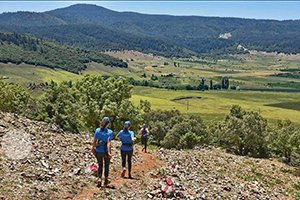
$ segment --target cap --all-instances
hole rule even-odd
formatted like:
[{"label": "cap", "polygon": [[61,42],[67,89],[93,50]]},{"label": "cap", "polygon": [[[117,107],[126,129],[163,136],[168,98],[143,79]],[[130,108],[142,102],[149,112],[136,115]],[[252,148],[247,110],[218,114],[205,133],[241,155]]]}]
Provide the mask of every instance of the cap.
[{"label": "cap", "polygon": [[107,124],[111,122],[110,121],[109,117],[104,117],[102,120],[102,122]]},{"label": "cap", "polygon": [[131,125],[130,121],[125,121],[124,124],[125,127],[130,127]]}]

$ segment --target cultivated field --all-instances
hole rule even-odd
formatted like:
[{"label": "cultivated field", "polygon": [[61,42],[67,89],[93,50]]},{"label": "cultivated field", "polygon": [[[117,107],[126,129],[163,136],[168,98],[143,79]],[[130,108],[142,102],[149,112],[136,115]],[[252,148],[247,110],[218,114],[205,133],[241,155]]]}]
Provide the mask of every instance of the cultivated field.
[{"label": "cultivated field", "polygon": [[[272,54],[268,55],[256,53],[252,53],[248,55],[241,55],[225,59],[214,60],[210,59],[170,59],[148,55],[132,51],[126,51],[122,53],[118,52],[109,54],[128,61],[129,68],[118,68],[96,63],[91,63],[87,69],[79,75],[58,69],[52,69],[23,64],[18,65],[10,64],[0,64],[0,75],[10,82],[19,83],[25,86],[29,83],[35,83],[48,82],[52,80],[58,82],[71,80],[75,81],[81,78],[86,74],[130,77],[138,81],[149,81],[160,87],[168,87],[172,86],[184,89],[186,85],[198,86],[201,79],[205,79],[205,84],[209,86],[209,81],[212,79],[214,84],[220,84],[221,77],[225,76],[229,77],[230,85],[239,86],[242,90],[210,90],[205,92],[194,90],[190,91],[186,90],[172,90],[144,87],[136,86],[133,91],[132,101],[137,105],[141,99],[150,101],[154,109],[177,109],[184,113],[201,113],[204,119],[222,119],[229,109],[231,105],[237,104],[248,110],[253,110],[258,111],[265,117],[272,121],[280,119],[289,119],[294,122],[300,124],[300,92],[281,92],[300,89],[300,66],[298,57]],[[271,90],[276,91],[268,92],[262,92],[257,90]],[[283,73],[285,76],[277,76],[278,73]],[[244,89],[252,89],[257,91],[247,91]],[[154,75],[157,79],[152,79]]]},{"label": "cultivated field", "polygon": [[139,87],[135,87],[133,91],[132,101],[137,105],[141,99],[150,101],[153,108],[156,109],[177,109],[184,113],[201,113],[203,118],[207,120],[220,120],[228,113],[231,106],[237,104],[243,108],[249,110],[257,111],[272,122],[281,119],[281,120],[288,119],[300,125],[300,112],[299,108],[300,102],[300,93],[284,92],[270,92],[248,91],[207,91],[203,92],[199,91],[178,91],[162,89]]}]

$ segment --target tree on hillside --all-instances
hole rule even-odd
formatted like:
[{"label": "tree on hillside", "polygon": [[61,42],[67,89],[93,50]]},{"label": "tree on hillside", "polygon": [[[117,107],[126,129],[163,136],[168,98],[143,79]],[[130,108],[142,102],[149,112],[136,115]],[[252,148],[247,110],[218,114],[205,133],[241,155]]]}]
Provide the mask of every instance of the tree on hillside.
[{"label": "tree on hillside", "polygon": [[229,78],[227,77],[222,77],[221,82],[221,88],[224,89],[229,89]]},{"label": "tree on hillside", "polygon": [[45,95],[38,103],[36,111],[35,117],[36,119],[57,124],[61,128],[65,130],[78,133],[83,127],[82,118],[82,114],[83,108],[80,103],[80,99],[81,95],[75,88],[70,88],[68,82],[64,82],[60,84],[53,83],[50,88],[46,91]]},{"label": "tree on hillside", "polygon": [[200,81],[200,82],[197,89],[200,90],[205,91],[203,90],[208,90],[208,86],[206,85],[205,84],[205,80],[203,77]]},{"label": "tree on hillside", "polygon": [[214,89],[213,88],[213,82],[214,81],[210,80],[210,90]]},{"label": "tree on hillside", "polygon": [[14,84],[9,84],[5,82],[0,80],[0,110],[4,111],[5,112],[10,112],[19,113],[23,112],[26,107],[29,100],[30,96],[26,90],[22,87]]},{"label": "tree on hillside", "polygon": [[249,112],[242,110],[240,106],[234,105],[231,109],[229,114],[225,117],[224,121],[220,123],[218,129],[216,130],[216,134],[218,138],[218,144],[226,148],[230,149],[234,152],[240,155],[247,155],[255,157],[266,157],[267,155],[266,148],[267,150],[267,122],[259,113],[251,111]]},{"label": "tree on hillside", "polygon": [[81,92],[84,109],[84,121],[89,130],[94,130],[99,124],[99,120],[104,116],[110,116],[112,120],[111,119],[111,124],[112,128],[120,129],[123,121],[131,119],[130,120],[134,122],[132,124],[139,119],[139,111],[133,105],[130,101],[131,93],[132,86],[123,78],[117,78],[119,79],[111,78],[105,80],[100,76],[90,76],[88,75],[76,84],[76,88]]},{"label": "tree on hillside", "polygon": [[[170,120],[174,123],[171,123],[164,139],[161,144],[165,147],[168,148],[191,148],[197,144],[200,145],[207,144],[208,142],[208,137],[205,125],[200,117],[201,116],[192,116],[184,118],[179,116]],[[193,141],[187,141],[187,139],[193,138]],[[188,143],[191,142],[191,144]]]},{"label": "tree on hillside", "polygon": [[286,162],[291,162],[291,156],[293,152],[298,153],[300,153],[300,130],[295,127],[291,122],[292,121],[286,120],[288,121],[279,121],[277,122],[277,126],[271,130],[270,141],[270,147],[272,151],[272,152],[281,157],[283,157]]}]

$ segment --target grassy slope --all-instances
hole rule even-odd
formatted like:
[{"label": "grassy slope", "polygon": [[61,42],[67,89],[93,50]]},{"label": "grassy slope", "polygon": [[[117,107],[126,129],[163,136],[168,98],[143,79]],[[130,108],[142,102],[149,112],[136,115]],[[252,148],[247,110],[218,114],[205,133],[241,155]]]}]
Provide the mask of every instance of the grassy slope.
[{"label": "grassy slope", "polygon": [[35,67],[31,65],[23,64],[18,65],[12,64],[6,64],[0,63],[0,76],[5,76],[8,78],[7,81],[10,82],[18,83],[25,86],[26,85],[30,82],[35,83],[39,83],[53,80],[54,81],[59,82],[71,80],[76,80],[82,76],[72,73],[63,70],[57,69],[54,70],[49,68],[43,67]]},{"label": "grassy slope", "polygon": [[[287,109],[269,106],[266,104],[285,102],[297,102],[300,98],[300,93],[269,92],[239,91],[210,91],[206,92],[194,91],[177,91],[161,89],[149,88],[136,87],[133,92],[132,101],[136,104],[138,104],[140,99],[146,100],[150,101],[153,108],[156,109],[171,109],[175,108],[184,113],[201,113],[204,119],[221,119],[227,114],[231,105],[237,104],[248,110],[258,111],[265,117],[272,121],[280,119],[289,119],[295,123],[299,123],[300,113],[298,110]],[[173,99],[180,97],[201,97],[201,99],[194,99],[174,101]],[[187,101],[189,105],[189,110],[187,110]]]},{"label": "grassy slope", "polygon": [[[75,81],[83,77],[82,75],[79,75],[59,69],[52,69],[45,67],[38,66],[36,67],[32,65],[24,64],[17,65],[15,64],[6,64],[0,63],[0,77],[7,77],[8,82],[18,83],[24,86],[28,85],[28,83],[37,83],[48,82],[52,80],[56,82],[68,81],[70,80]],[[137,79],[139,79],[138,74],[129,69],[106,66],[102,64],[98,63],[92,63],[88,69],[83,72],[83,75],[87,74],[102,75],[108,75],[119,76],[119,75],[127,77],[128,76],[132,76]]]}]

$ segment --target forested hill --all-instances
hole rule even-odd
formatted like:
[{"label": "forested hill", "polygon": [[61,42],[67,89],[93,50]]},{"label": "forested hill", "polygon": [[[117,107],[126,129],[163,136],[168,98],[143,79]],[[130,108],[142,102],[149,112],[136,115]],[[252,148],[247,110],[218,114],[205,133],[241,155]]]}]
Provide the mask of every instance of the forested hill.
[{"label": "forested hill", "polygon": [[99,6],[86,4],[78,4],[42,13],[21,12],[0,14],[0,28],[6,30],[21,32],[29,32],[38,36],[53,39],[60,42],[87,48],[99,50],[108,49],[131,49],[146,52],[151,52],[167,56],[182,56],[207,53],[220,53],[237,52],[237,47],[239,44],[249,49],[268,51],[274,51],[288,53],[300,53],[300,20],[289,20],[283,21],[212,17],[186,16],[155,15],[151,15],[129,12],[117,12]]},{"label": "forested hill", "polygon": [[0,62],[6,63],[10,62],[19,64],[24,63],[35,65],[44,66],[52,68],[60,68],[71,72],[78,73],[83,70],[87,67],[87,63],[92,61],[100,63],[107,65],[119,67],[127,67],[127,63],[123,62],[123,61],[101,53],[94,51],[90,51],[57,44],[30,36],[13,33],[8,33],[0,32]]}]

